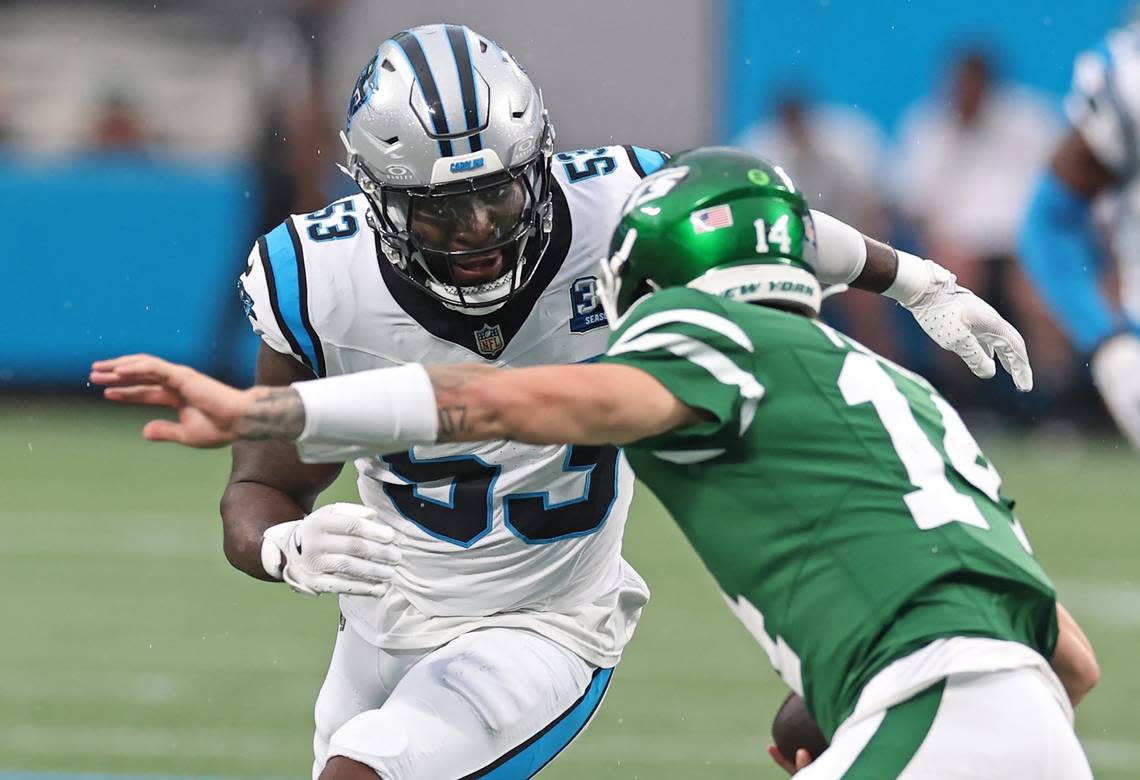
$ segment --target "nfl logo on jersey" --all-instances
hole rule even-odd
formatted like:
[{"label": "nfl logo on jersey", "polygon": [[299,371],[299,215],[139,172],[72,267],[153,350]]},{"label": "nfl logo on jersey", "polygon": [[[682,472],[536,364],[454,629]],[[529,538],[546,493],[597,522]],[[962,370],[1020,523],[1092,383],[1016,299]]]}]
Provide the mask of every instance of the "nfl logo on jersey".
[{"label": "nfl logo on jersey", "polygon": [[474,333],[477,348],[480,353],[489,357],[495,357],[505,347],[500,325],[495,325],[485,324],[482,328],[478,329]]}]

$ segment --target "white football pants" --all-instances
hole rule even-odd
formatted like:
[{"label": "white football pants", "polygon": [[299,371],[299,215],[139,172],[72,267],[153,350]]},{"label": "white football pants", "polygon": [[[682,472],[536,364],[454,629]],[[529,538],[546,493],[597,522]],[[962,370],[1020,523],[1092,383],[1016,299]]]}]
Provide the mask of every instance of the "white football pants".
[{"label": "white football pants", "polygon": [[952,674],[904,702],[876,712],[866,713],[841,725],[830,747],[811,765],[795,775],[796,780],[1024,780],[1091,780],[1092,772],[1066,713],[1042,669],[1033,666],[1003,671]]},{"label": "white football pants", "polygon": [[461,778],[530,778],[539,771],[583,730],[601,703],[613,670],[596,668],[566,648],[525,629],[491,628],[471,632],[431,651],[385,651],[366,642],[349,626],[342,625],[315,709],[314,780],[332,756],[345,756],[374,768],[384,780],[457,780]]}]

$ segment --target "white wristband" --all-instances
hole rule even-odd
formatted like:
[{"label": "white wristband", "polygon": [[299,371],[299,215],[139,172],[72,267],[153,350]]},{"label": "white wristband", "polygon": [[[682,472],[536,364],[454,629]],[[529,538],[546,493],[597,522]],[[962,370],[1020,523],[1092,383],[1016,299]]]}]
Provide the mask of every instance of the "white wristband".
[{"label": "white wristband", "polygon": [[905,306],[913,304],[923,293],[927,291],[934,280],[929,261],[907,252],[897,251],[898,263],[897,273],[894,282],[881,294],[897,300]]},{"label": "white wristband", "polygon": [[811,214],[816,233],[817,255],[815,271],[817,277],[823,284],[848,284],[855,280],[863,271],[867,256],[866,240],[859,231],[843,222],[823,212],[812,210]]},{"label": "white wristband", "polygon": [[297,441],[298,453],[305,462],[342,461],[352,457],[375,455],[407,449],[414,445],[435,442],[438,434],[438,418],[434,390],[426,370],[420,363],[367,371],[330,378],[295,383],[291,386],[299,393],[305,412],[305,426]]}]

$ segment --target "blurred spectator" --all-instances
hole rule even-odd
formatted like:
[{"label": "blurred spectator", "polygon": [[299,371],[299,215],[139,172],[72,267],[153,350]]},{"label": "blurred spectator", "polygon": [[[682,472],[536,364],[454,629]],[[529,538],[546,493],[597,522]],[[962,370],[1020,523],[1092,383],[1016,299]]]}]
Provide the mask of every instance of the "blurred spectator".
[{"label": "blurred spectator", "polygon": [[804,90],[787,90],[775,103],[774,117],[750,126],[736,141],[736,145],[768,158],[781,165],[806,194],[812,207],[825,211],[867,232],[882,228],[882,214],[875,192],[883,150],[882,134],[872,119],[855,109],[839,106],[808,104]]},{"label": "blurred spectator", "polygon": [[255,61],[256,91],[260,98],[259,113],[260,124],[254,154],[260,181],[261,205],[257,228],[259,232],[268,232],[290,213],[301,213],[323,208],[329,198],[328,180],[333,164],[341,159],[341,146],[328,119],[327,103],[319,87],[324,82],[326,28],[341,0],[305,0],[256,26],[250,43]]},{"label": "blurred spectator", "polygon": [[[736,140],[736,145],[779,163],[803,191],[810,205],[856,227],[868,235],[884,237],[888,228],[878,191],[882,183],[883,137],[877,125],[867,115],[851,107],[807,103],[804,89],[787,89],[775,103],[773,119],[756,122]],[[889,357],[899,358],[899,350],[891,329],[880,326],[884,317],[890,317],[890,303],[879,296],[854,292],[829,300],[824,314],[868,346]]]},{"label": "blurred spectator", "polygon": [[98,151],[119,153],[126,152],[136,152],[145,150],[147,139],[142,120],[134,104],[123,91],[113,90],[103,95],[96,113],[96,118],[92,134],[91,146]]},{"label": "blurred spectator", "polygon": [[[909,221],[923,245],[921,250],[958,274],[959,281],[989,301],[1019,327],[1029,343],[1040,388],[1066,381],[1071,358],[1016,263],[1017,234],[1037,175],[1059,135],[1059,119],[1048,101],[1027,89],[998,80],[992,59],[983,49],[967,49],[955,60],[939,93],[916,104],[904,116],[893,166],[895,203],[899,213]],[[942,380],[952,385],[957,381],[961,392],[980,392],[977,386],[968,387],[960,372],[950,371]]]},{"label": "blurred spectator", "polygon": [[979,279],[983,271],[968,268],[970,263],[1007,260],[1016,245],[1016,234],[1035,177],[1057,138],[1060,124],[1048,101],[1026,89],[997,82],[991,60],[980,50],[969,51],[955,62],[943,93],[921,101],[904,116],[894,168],[897,204],[903,215],[915,220],[932,249],[941,249],[940,261]]}]

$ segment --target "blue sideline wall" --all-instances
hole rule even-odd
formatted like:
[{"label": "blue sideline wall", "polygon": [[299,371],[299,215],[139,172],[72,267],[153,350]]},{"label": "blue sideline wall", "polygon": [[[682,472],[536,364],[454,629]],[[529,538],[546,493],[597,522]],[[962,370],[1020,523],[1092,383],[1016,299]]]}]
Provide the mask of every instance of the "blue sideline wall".
[{"label": "blue sideline wall", "polygon": [[91,359],[128,352],[150,351],[207,369],[227,371],[246,360],[251,343],[235,325],[242,317],[235,286],[251,240],[254,195],[249,190],[250,175],[244,167],[183,166],[140,160],[110,158],[79,160],[37,165],[0,160],[0,267],[4,299],[0,314],[0,389],[33,386],[82,389]]}]

